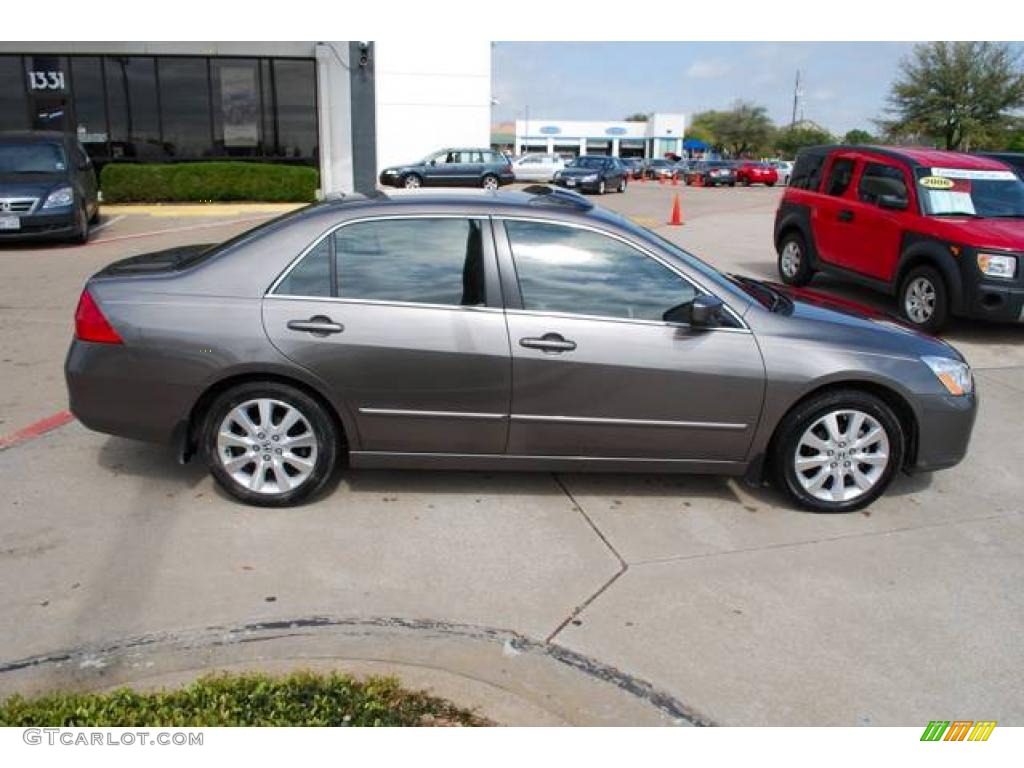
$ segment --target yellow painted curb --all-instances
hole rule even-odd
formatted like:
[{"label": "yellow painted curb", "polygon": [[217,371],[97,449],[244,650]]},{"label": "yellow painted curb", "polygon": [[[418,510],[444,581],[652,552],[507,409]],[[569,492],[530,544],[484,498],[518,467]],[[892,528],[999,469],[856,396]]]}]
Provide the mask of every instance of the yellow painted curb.
[{"label": "yellow painted curb", "polygon": [[224,204],[212,203],[209,204],[101,204],[102,213],[109,216],[131,214],[137,214],[169,218],[194,217],[219,217],[266,213],[284,213],[304,206],[296,203],[236,203]]}]

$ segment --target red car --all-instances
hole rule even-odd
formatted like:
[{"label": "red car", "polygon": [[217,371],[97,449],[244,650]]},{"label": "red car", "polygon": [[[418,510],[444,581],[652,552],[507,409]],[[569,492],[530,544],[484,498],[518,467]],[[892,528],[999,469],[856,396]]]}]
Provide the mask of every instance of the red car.
[{"label": "red car", "polygon": [[797,286],[806,285],[817,271],[841,276],[896,296],[902,318],[925,332],[937,332],[951,316],[1024,323],[1024,182],[1006,165],[995,159],[955,152],[919,148],[863,146],[824,146],[805,149],[799,154],[789,183],[776,214],[774,233],[779,273],[784,283]]},{"label": "red car", "polygon": [[775,185],[779,180],[777,170],[772,166],[766,163],[754,162],[743,162],[736,169],[736,181],[746,186],[759,183],[770,187]]}]

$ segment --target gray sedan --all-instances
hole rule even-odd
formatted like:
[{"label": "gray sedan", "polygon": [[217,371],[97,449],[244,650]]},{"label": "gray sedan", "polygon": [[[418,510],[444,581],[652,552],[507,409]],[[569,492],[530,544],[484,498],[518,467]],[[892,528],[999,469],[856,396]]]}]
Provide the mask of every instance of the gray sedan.
[{"label": "gray sedan", "polygon": [[742,476],[752,483],[771,480],[798,504],[826,513],[858,509],[880,496],[898,470],[939,470],[962,460],[977,410],[971,371],[955,348],[889,321],[837,308],[815,293],[722,274],[658,236],[569,192],[534,186],[522,192],[352,198],[306,207],[218,246],[181,248],[117,261],[87,281],[65,367],[72,411],[90,429],[143,440],[174,443],[184,461],[197,452],[225,491],[248,503],[279,507],[304,501],[323,489],[344,456],[349,467],[560,471],[567,470],[692,472]]}]

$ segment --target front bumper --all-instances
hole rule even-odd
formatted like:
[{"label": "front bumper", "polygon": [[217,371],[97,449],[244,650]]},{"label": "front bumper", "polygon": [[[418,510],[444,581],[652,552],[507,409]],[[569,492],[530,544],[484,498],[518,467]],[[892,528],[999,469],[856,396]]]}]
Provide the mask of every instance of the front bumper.
[{"label": "front bumper", "polygon": [[[994,278],[983,275],[976,266],[976,252],[972,249],[963,254],[959,261],[963,298],[960,314],[967,317],[1000,322],[1024,322],[1024,257],[1015,253],[1018,259],[1017,274],[1013,279]],[[999,251],[992,250],[987,252],[998,253]]]},{"label": "front bumper", "polygon": [[[0,241],[18,241],[68,237],[74,234],[76,225],[74,209],[69,208],[65,210],[18,216],[20,227],[14,230],[0,229]],[[17,216],[17,214],[3,214],[8,215]]]},{"label": "front bumper", "polygon": [[595,192],[599,190],[600,183],[600,179],[584,182],[578,179],[572,179],[560,178],[553,181],[556,186],[576,191]]},{"label": "front bumper", "polygon": [[916,457],[909,469],[913,471],[933,471],[954,466],[963,459],[967,451],[977,412],[978,399],[975,393],[968,396],[934,395],[919,396],[918,428]]},{"label": "front bumper", "polygon": [[402,174],[382,172],[379,176],[378,180],[381,185],[397,187],[401,185]]}]

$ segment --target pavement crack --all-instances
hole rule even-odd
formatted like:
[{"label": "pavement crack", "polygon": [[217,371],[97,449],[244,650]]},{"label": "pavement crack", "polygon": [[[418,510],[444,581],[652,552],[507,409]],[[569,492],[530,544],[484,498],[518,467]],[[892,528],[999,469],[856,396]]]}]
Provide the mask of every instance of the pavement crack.
[{"label": "pavement crack", "polygon": [[552,643],[555,637],[560,633],[629,569],[629,565],[618,551],[587,513],[563,481],[559,475],[553,474],[553,478],[558,485],[595,534],[619,563],[619,569],[593,593],[573,609],[571,613],[545,638],[545,643]]}]

